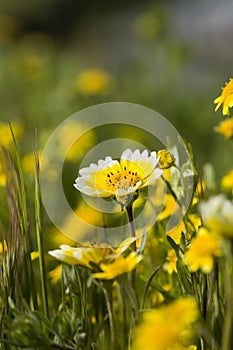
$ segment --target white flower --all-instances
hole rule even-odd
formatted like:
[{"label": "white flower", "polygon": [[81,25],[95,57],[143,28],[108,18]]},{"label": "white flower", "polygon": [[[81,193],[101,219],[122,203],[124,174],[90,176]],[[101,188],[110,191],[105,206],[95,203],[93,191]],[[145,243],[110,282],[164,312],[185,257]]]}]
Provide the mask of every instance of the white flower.
[{"label": "white flower", "polygon": [[80,191],[88,195],[93,196],[106,197],[114,195],[119,202],[124,206],[129,196],[133,194],[137,189],[142,188],[151,184],[162,175],[162,170],[157,167],[160,158],[156,157],[156,152],[151,152],[150,156],[146,149],[141,154],[138,149],[133,152],[129,149],[126,149],[121,156],[120,161],[114,160],[109,156],[104,159],[106,160],[99,160],[97,164],[92,164],[88,167],[84,168],[79,171],[79,176],[75,181],[74,187]]},{"label": "white flower", "polygon": [[207,201],[200,203],[200,212],[203,218],[203,222],[209,229],[225,236],[233,236],[233,203],[229,200],[222,194],[218,194],[220,195],[209,197],[211,198]]}]

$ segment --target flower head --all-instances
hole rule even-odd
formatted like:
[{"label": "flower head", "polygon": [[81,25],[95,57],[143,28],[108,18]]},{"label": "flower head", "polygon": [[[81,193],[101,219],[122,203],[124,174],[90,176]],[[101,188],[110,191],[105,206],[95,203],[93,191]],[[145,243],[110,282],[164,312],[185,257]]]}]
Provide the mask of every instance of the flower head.
[{"label": "flower head", "polygon": [[230,190],[233,191],[233,170],[229,171],[226,175],[225,174],[221,181],[221,187],[226,190]]},{"label": "flower head", "polygon": [[159,150],[157,154],[160,159],[159,160],[159,167],[162,169],[167,169],[174,165],[175,163],[175,159],[173,155],[168,151],[165,149],[161,150]]},{"label": "flower head", "polygon": [[89,95],[100,94],[107,91],[111,88],[112,82],[112,78],[104,71],[100,69],[88,69],[90,70],[86,70],[82,73],[76,77],[75,83],[77,91],[83,94]]},{"label": "flower head", "polygon": [[177,272],[176,264],[177,260],[177,258],[176,254],[174,250],[169,250],[166,257],[166,261],[164,265],[165,270],[167,270],[168,274],[172,274],[173,272]]},{"label": "flower head", "polygon": [[215,102],[217,105],[215,109],[216,112],[223,103],[223,115],[229,115],[229,107],[230,109],[233,105],[233,80],[231,77],[229,81],[223,89],[222,87],[222,94],[214,100],[214,104]]},{"label": "flower head", "polygon": [[121,255],[112,261],[111,259],[108,263],[107,259],[102,263],[100,264],[101,272],[99,272],[92,274],[93,278],[110,280],[116,278],[116,277],[129,272],[132,271],[141,260],[143,256],[137,254],[136,252],[132,252],[127,256],[125,257]]},{"label": "flower head", "polygon": [[115,250],[112,246],[105,244],[97,245],[93,246],[86,244],[81,245],[78,247],[71,247],[67,245],[61,245],[59,249],[53,251],[49,251],[49,254],[59,260],[71,265],[78,265],[86,268],[97,273],[93,273],[94,278],[108,279],[112,279],[119,275],[130,271],[136,267],[137,263],[141,260],[141,256],[136,255],[133,251],[129,255],[124,255],[124,254],[135,239],[131,237],[125,239]]},{"label": "flower head", "polygon": [[152,183],[161,176],[162,170],[157,168],[159,160],[156,156],[156,152],[152,152],[149,156],[147,149],[140,153],[139,149],[133,152],[129,149],[126,149],[121,156],[120,161],[114,160],[109,156],[104,159],[106,160],[99,160],[97,165],[92,163],[89,167],[81,169],[79,172],[80,176],[75,181],[74,187],[85,194],[92,196],[107,197],[113,195],[120,204],[124,207],[131,201],[134,193],[139,189]]},{"label": "flower head", "polygon": [[233,136],[233,118],[230,118],[223,121],[217,126],[213,129],[218,133],[224,135],[226,139],[231,139]]},{"label": "flower head", "polygon": [[210,232],[203,227],[199,229],[197,236],[193,240],[190,247],[186,253],[184,258],[185,262],[188,266],[190,271],[194,272],[200,269],[205,273],[209,273],[212,271],[214,262],[214,257],[218,257],[222,255],[221,244],[221,240],[220,236]]},{"label": "flower head", "polygon": [[218,194],[220,195],[210,197],[208,201],[201,202],[199,207],[205,226],[212,231],[227,237],[233,237],[233,205],[232,201],[228,200],[223,194]]},{"label": "flower head", "polygon": [[143,349],[152,350],[164,350],[176,348],[177,344],[181,344],[184,337],[184,334],[192,331],[192,325],[198,318],[198,309],[195,300],[190,298],[182,298],[169,305],[161,307],[157,309],[145,312],[143,316],[143,322],[135,329],[135,340],[133,350],[139,350]]}]

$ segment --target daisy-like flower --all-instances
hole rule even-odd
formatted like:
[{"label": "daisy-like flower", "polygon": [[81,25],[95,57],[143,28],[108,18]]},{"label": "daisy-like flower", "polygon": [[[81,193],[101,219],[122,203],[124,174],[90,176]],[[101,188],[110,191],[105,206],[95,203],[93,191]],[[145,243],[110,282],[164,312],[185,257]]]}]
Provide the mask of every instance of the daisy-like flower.
[{"label": "daisy-like flower", "polygon": [[96,245],[95,246],[87,244],[83,244],[78,247],[72,247],[68,245],[61,245],[60,248],[49,252],[49,254],[57,259],[66,263],[70,265],[78,265],[87,268],[92,271],[100,270],[99,267],[101,263],[109,262],[113,261],[123,254],[136,239],[130,237],[126,239],[115,249],[111,246],[106,244]]},{"label": "daisy-like flower", "polygon": [[222,88],[222,94],[214,100],[214,104],[215,102],[217,105],[215,109],[216,112],[223,103],[223,112],[222,110],[223,115],[229,115],[229,108],[233,107],[233,80],[231,77],[228,83],[227,81],[225,88]]},{"label": "daisy-like flower", "polygon": [[231,139],[233,136],[233,118],[230,118],[223,121],[217,126],[213,129],[218,133],[224,135],[226,139]]},{"label": "daisy-like flower", "polygon": [[206,227],[210,230],[217,233],[227,237],[233,237],[233,205],[232,201],[228,200],[224,194],[218,194],[220,195],[210,197],[208,201],[204,201],[199,204],[200,212],[203,218],[203,221]]},{"label": "daisy-like flower", "polygon": [[159,159],[156,155],[155,151],[149,155],[147,150],[144,150],[141,154],[138,149],[133,152],[129,149],[125,150],[121,156],[120,161],[114,160],[109,156],[104,159],[106,160],[99,160],[97,165],[92,163],[89,167],[81,169],[79,172],[80,176],[75,181],[74,187],[80,191],[88,195],[102,197],[115,196],[116,200],[123,207],[127,206],[133,198],[133,194],[139,189],[154,183],[162,174],[162,170],[157,167],[158,165]]},{"label": "daisy-like flower", "polygon": [[221,242],[221,237],[213,233],[203,227],[199,229],[197,236],[193,240],[190,247],[185,254],[184,261],[188,265],[190,272],[194,272],[200,269],[205,273],[209,273],[212,271],[214,262],[214,257],[218,257],[222,255]]}]

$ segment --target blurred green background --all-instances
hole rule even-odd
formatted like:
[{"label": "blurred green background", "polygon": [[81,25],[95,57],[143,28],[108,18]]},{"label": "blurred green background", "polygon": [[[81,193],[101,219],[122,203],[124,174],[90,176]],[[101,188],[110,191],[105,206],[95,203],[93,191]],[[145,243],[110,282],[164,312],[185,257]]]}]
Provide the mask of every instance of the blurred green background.
[{"label": "blurred green background", "polygon": [[232,44],[233,24],[232,20],[233,4],[231,0],[216,1],[200,0],[134,1],[126,0],[110,1],[20,0],[1,1],[0,10],[0,80],[1,121],[17,121],[23,126],[22,149],[25,154],[32,151],[35,138],[35,125],[38,131],[40,141],[43,145],[52,130],[70,115],[85,107],[100,103],[112,101],[123,101],[141,104],[156,110],[164,116],[175,126],[182,136],[192,144],[198,165],[201,169],[206,162],[214,164],[218,178],[230,170],[233,146],[212,130],[222,119],[221,112],[214,113],[213,99],[221,93],[221,88],[232,75],[232,65],[233,57]]}]

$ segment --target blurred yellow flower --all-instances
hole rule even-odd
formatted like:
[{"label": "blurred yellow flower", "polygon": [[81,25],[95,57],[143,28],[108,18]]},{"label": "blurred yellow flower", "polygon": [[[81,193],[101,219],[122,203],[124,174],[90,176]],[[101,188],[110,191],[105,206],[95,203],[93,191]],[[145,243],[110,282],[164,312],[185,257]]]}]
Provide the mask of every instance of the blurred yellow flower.
[{"label": "blurred yellow flower", "polygon": [[216,112],[223,103],[223,112],[222,110],[223,115],[229,115],[229,107],[230,109],[233,105],[233,80],[231,77],[228,83],[227,81],[225,88],[224,86],[222,89],[222,94],[214,100],[214,103],[218,105],[214,108]]},{"label": "blurred yellow flower", "polygon": [[222,178],[221,183],[221,187],[226,190],[232,190],[233,192],[233,170],[231,170]]},{"label": "blurred yellow flower", "polygon": [[31,260],[33,261],[37,259],[39,256],[39,252],[37,251],[32,251],[30,255],[31,256]]},{"label": "blurred yellow flower", "polygon": [[[0,122],[0,145],[4,146],[4,147],[8,148],[13,141],[11,132],[10,128],[9,123]],[[21,125],[19,123],[15,122],[11,124],[14,134],[15,138],[17,138],[21,136],[23,131],[23,129]]]},{"label": "blurred yellow flower", "polygon": [[134,333],[135,337],[133,348],[133,350],[140,350],[144,349],[149,350],[164,350],[176,348],[177,344],[182,344],[183,340],[187,341],[187,334],[191,335],[193,331],[193,323],[197,321],[199,316],[197,304],[195,300],[190,298],[182,298],[175,301],[169,305],[163,306],[157,309],[151,310],[144,313],[142,323],[136,328]]},{"label": "blurred yellow flower", "polygon": [[220,194],[215,196],[210,197],[209,200],[201,202],[199,206],[203,221],[204,225],[209,229],[215,233],[217,233],[227,237],[233,237],[233,202],[227,199],[225,195]]},{"label": "blurred yellow flower", "polygon": [[197,346],[193,345],[188,346],[184,346],[184,345],[180,343],[176,343],[175,345],[166,349],[167,350],[196,350],[197,348]]},{"label": "blurred yellow flower", "polygon": [[158,158],[159,156],[159,167],[162,169],[167,169],[174,165],[175,163],[175,159],[173,155],[168,151],[165,149],[161,150],[160,149],[157,153]]},{"label": "blurred yellow flower", "polygon": [[169,236],[178,244],[180,243],[181,233],[184,232],[185,234],[186,230],[185,225],[183,221],[181,221],[178,225],[171,230],[172,231],[167,232],[168,237]]},{"label": "blurred yellow flower", "polygon": [[5,171],[3,166],[1,162],[1,159],[0,162],[0,187],[5,187],[6,185],[7,180]]},{"label": "blurred yellow flower", "polygon": [[188,265],[190,272],[194,272],[200,269],[205,273],[209,273],[212,271],[214,262],[214,257],[218,257],[222,255],[221,240],[220,236],[210,232],[203,227],[200,228],[196,237],[192,241],[190,247],[186,252],[184,258],[185,263]]},{"label": "blurred yellow flower", "polygon": [[60,279],[62,275],[62,264],[59,264],[58,266],[49,272],[49,276],[51,280],[52,285],[53,284],[56,284]]},{"label": "blurred yellow flower", "polygon": [[160,221],[168,217],[172,214],[176,214],[175,213],[179,208],[179,207],[176,201],[172,195],[168,193],[167,195],[166,193],[164,208],[162,212],[160,214],[158,218],[159,222]]},{"label": "blurred yellow flower", "polygon": [[167,270],[168,274],[172,274],[173,272],[177,272],[176,264],[177,260],[177,258],[176,254],[174,250],[169,250],[166,257],[166,261],[164,265],[164,269]]},{"label": "blurred yellow flower", "polygon": [[0,254],[1,254],[7,251],[7,244],[5,238],[3,242],[4,243],[0,242]]},{"label": "blurred yellow flower", "polygon": [[63,156],[64,149],[68,149],[66,156],[66,160],[72,161],[76,161],[82,157],[95,143],[95,134],[92,130],[85,132],[88,126],[77,122],[73,121],[66,124],[61,130],[58,136],[59,143],[57,148],[57,152]]},{"label": "blurred yellow flower", "polygon": [[220,123],[220,124],[214,128],[215,131],[220,134],[224,135],[226,139],[231,139],[233,136],[233,118],[230,118],[225,120],[221,122]]},{"label": "blurred yellow flower", "polygon": [[108,73],[101,69],[89,69],[76,76],[75,82],[76,90],[80,93],[88,95],[91,95],[100,94],[104,92],[108,92],[109,90],[112,86],[112,79]]},{"label": "blurred yellow flower", "polygon": [[102,263],[100,265],[102,272],[98,272],[93,274],[92,275],[93,278],[110,280],[115,278],[119,276],[120,275],[127,273],[135,269],[136,265],[141,261],[142,257],[141,255],[137,255],[137,253],[136,252],[132,252],[127,256],[125,257],[121,255],[116,258],[114,261],[110,260],[108,263],[107,259]]},{"label": "blurred yellow flower", "polygon": [[[34,174],[35,170],[35,155],[34,153],[30,153],[26,155],[22,158],[22,167],[25,172],[29,173]],[[41,152],[39,152],[38,154],[39,162],[41,159]]]}]

